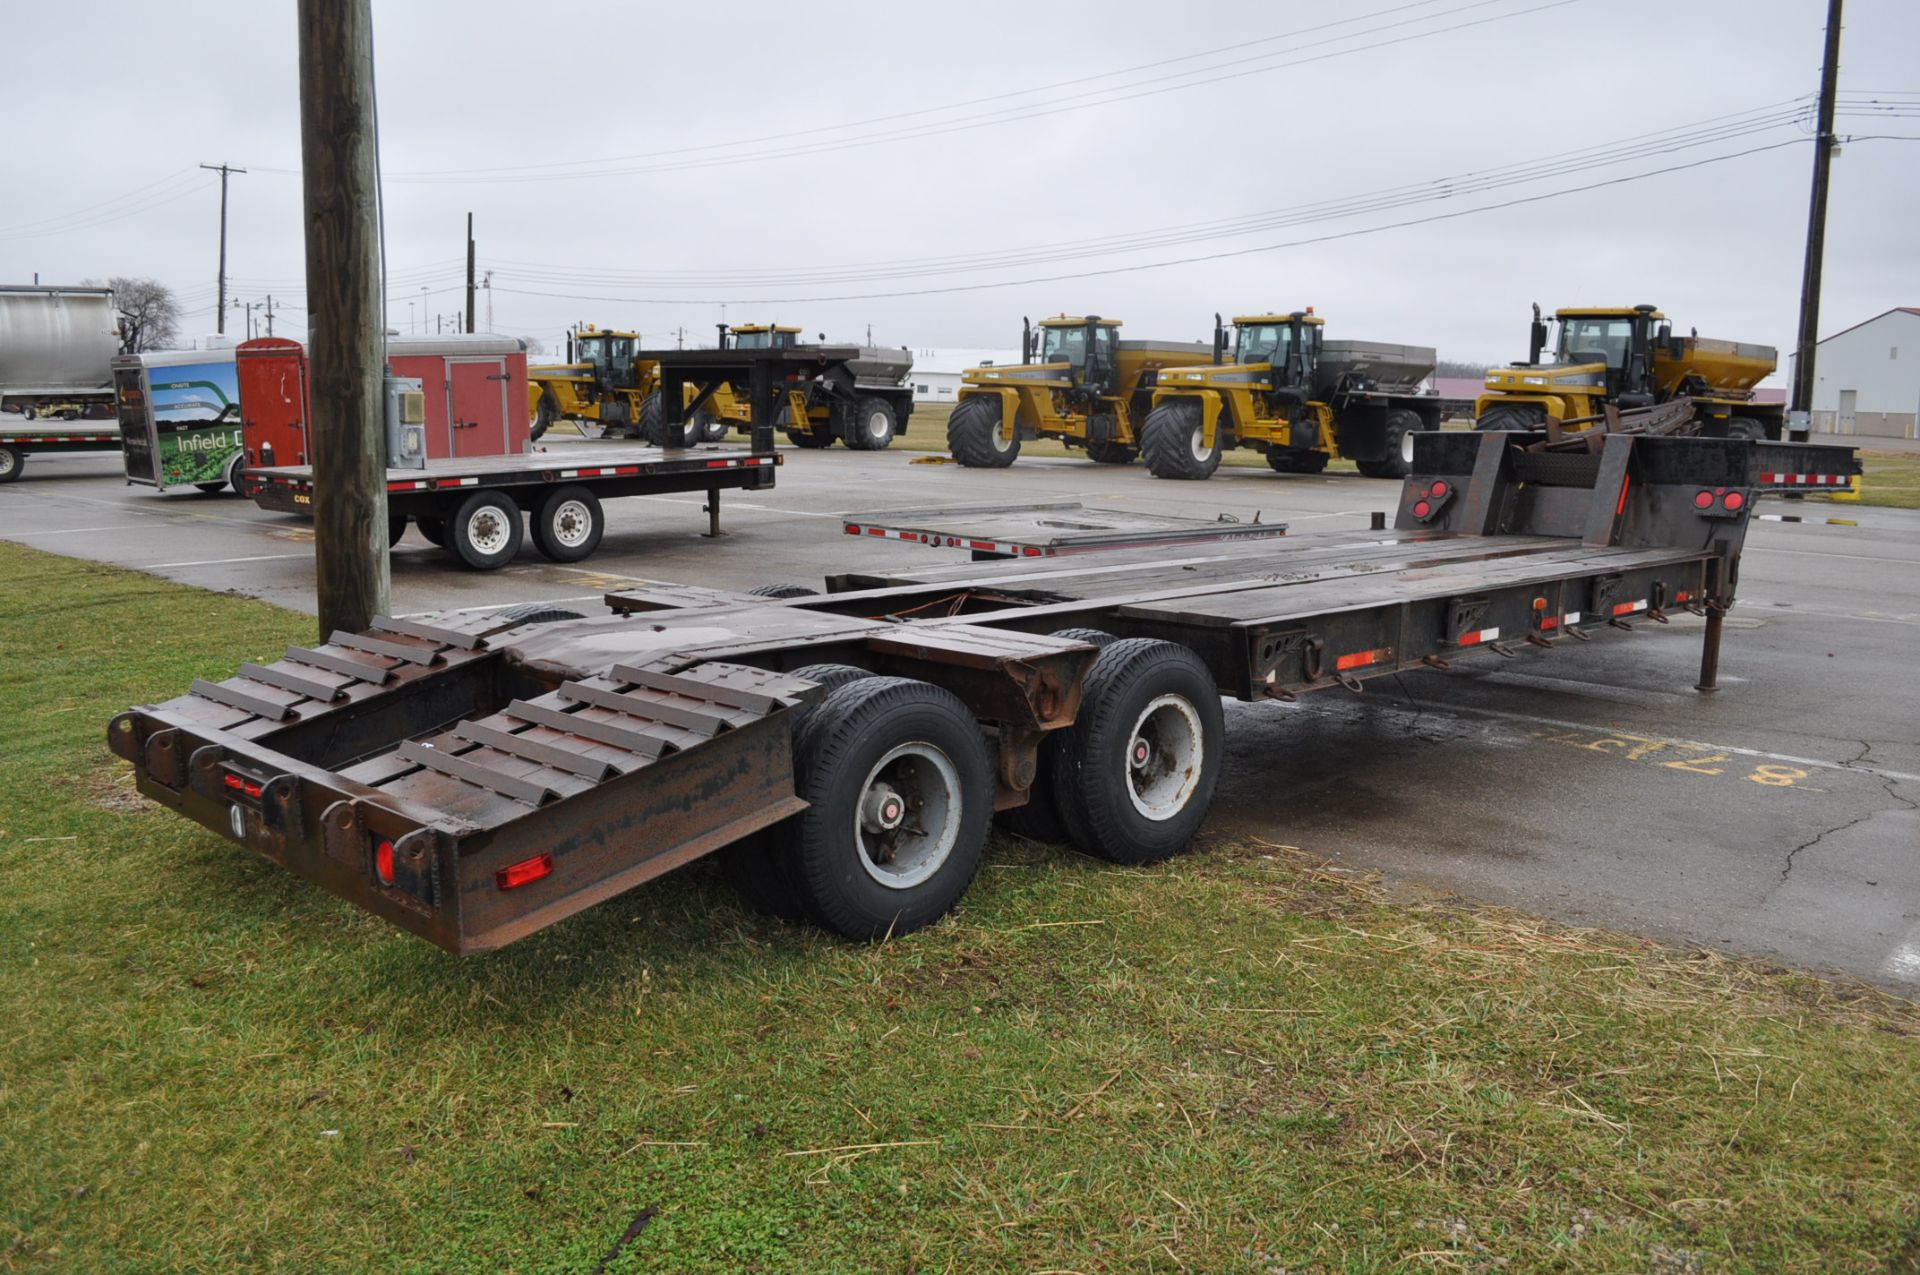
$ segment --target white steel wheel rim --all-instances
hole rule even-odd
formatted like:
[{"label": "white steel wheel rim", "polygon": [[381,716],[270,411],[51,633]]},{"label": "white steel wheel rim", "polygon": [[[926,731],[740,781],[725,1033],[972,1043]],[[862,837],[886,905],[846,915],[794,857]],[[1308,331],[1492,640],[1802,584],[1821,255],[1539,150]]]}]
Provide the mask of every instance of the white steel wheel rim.
[{"label": "white steel wheel rim", "polygon": [[1135,809],[1146,818],[1157,822],[1173,818],[1186,807],[1199,785],[1204,762],[1204,733],[1197,711],[1189,700],[1177,694],[1163,694],[1150,701],[1138,716],[1129,737],[1124,764],[1129,795]]},{"label": "white steel wheel rim", "polygon": [[551,534],[555,542],[569,549],[582,547],[588,540],[593,530],[593,514],[585,503],[575,498],[561,503],[554,513],[551,525]]},{"label": "white steel wheel rim", "polygon": [[1204,428],[1202,423],[1196,423],[1193,428],[1190,439],[1190,449],[1194,460],[1204,463],[1211,457],[1211,451],[1203,445]]},{"label": "white steel wheel rim", "polygon": [[949,858],[958,839],[963,801],[958,770],[945,752],[929,742],[915,741],[894,747],[873,766],[861,788],[852,817],[852,830],[857,857],[866,875],[885,888],[903,890],[919,885],[935,874]]},{"label": "white steel wheel rim", "polygon": [[1000,419],[996,419],[991,422],[990,437],[993,448],[997,452],[1003,453],[1011,449],[1013,441],[1005,437],[1003,431],[1003,423]]},{"label": "white steel wheel rim", "polygon": [[891,430],[887,415],[884,411],[877,410],[869,415],[867,430],[870,437],[876,441],[883,440],[889,437]]},{"label": "white steel wheel rim", "polygon": [[0,476],[11,474],[18,463],[14,452],[7,448],[0,448]]},{"label": "white steel wheel rim", "polygon": [[467,534],[469,541],[478,552],[489,556],[503,551],[509,542],[509,531],[505,516],[498,508],[488,506],[474,512],[468,519]]}]

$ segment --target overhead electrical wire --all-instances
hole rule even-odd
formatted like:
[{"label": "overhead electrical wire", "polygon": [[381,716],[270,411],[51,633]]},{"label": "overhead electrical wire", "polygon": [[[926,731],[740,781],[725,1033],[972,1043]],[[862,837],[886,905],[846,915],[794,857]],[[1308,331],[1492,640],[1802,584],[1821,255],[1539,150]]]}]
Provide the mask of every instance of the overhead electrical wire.
[{"label": "overhead electrical wire", "polygon": [[875,262],[861,265],[783,270],[651,271],[612,274],[601,268],[547,266],[495,258],[488,262],[498,277],[526,281],[555,283],[604,281],[625,286],[706,289],[756,285],[843,282],[1007,268],[1225,238],[1473,194],[1763,133],[1795,121],[1801,110],[1791,101],[1622,140],[1494,168],[1226,219],[1023,248],[941,257]]},{"label": "overhead electrical wire", "polygon": [[[558,171],[562,165],[517,165],[479,169],[400,171],[387,174],[388,180],[417,184],[511,184],[601,178],[731,166],[768,160],[819,155],[880,144],[919,139],[1109,105],[1369,51],[1579,3],[1586,0],[1542,0],[1527,7],[1338,50],[1282,61],[1297,50],[1281,50],[1029,104],[882,132],[739,154],[635,164],[631,160],[729,149],[766,141],[762,137],[635,156],[570,161],[563,166],[581,171]],[[1297,46],[1305,48],[1357,39],[1417,23],[1436,21],[1510,0],[1472,0],[1440,13],[1386,23],[1367,31]],[[931,108],[878,119],[883,123],[951,108]],[[298,171],[253,163],[253,171],[288,174]],[[801,132],[841,131],[861,125],[840,124]],[[1252,62],[1268,63],[1246,69],[1225,70]],[[1389,8],[1374,17],[1401,11]],[[1165,80],[1189,80],[1185,83],[1165,84]],[[1240,44],[1214,53],[1243,48]]]},{"label": "overhead electrical wire", "polygon": [[[727,304],[773,305],[806,304],[950,294],[1087,279],[1197,264],[1343,240],[1546,201],[1733,160],[1756,154],[1804,144],[1807,139],[1799,137],[1647,171],[1468,208],[1304,238],[1159,261],[1016,279],[925,288],[829,295],[727,298]],[[506,288],[495,285],[496,292],[574,301],[591,301],[643,305],[690,305],[690,298],[628,297],[595,296]]]}]

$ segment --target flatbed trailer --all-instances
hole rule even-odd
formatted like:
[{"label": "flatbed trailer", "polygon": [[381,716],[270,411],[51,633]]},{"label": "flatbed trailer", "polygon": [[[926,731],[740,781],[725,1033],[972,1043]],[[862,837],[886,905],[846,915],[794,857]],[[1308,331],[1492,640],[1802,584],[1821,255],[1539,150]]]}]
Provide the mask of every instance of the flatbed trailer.
[{"label": "flatbed trailer", "polygon": [[[697,413],[720,384],[744,387],[752,421],[749,447],[568,445],[520,454],[426,459],[420,466],[386,470],[390,544],[397,543],[411,520],[425,536],[471,568],[490,571],[509,564],[521,548],[523,516],[536,550],[555,562],[579,562],[594,553],[604,532],[603,499],[686,491],[705,491],[710,536],[720,536],[720,492],[726,489],[758,490],[774,487],[781,459],[775,450],[773,421],[790,385],[843,365],[857,352],[847,346],[768,349],[644,351],[634,357],[658,362],[668,426]],[[312,465],[249,467],[239,473],[240,488],[261,508],[311,516],[314,490]],[[682,407],[685,383],[700,382],[700,390]],[[681,437],[679,429],[666,429],[665,438]]]},{"label": "flatbed trailer", "polygon": [[11,482],[22,476],[27,455],[43,453],[120,452],[123,439],[114,421],[80,421],[49,422],[30,428],[0,425],[0,483]]},{"label": "flatbed trailer", "polygon": [[[691,586],[651,586],[608,594],[608,616],[461,615],[377,621],[368,633],[346,633],[113,719],[107,736],[146,796],[454,953],[495,949],[711,851],[751,905],[863,939],[908,932],[951,911],[974,876],[994,811],[1118,862],[1147,863],[1183,850],[1207,813],[1224,752],[1221,697],[1285,700],[1410,669],[1607,635],[1682,608],[1706,616],[1700,688],[1711,689],[1762,462],[1749,441],[1618,434],[1587,455],[1529,453],[1521,434],[1420,434],[1392,528],[940,566],[908,553],[832,577],[827,594],[779,599]],[[1795,473],[1849,472],[1851,449],[1802,446],[1786,457]]]}]

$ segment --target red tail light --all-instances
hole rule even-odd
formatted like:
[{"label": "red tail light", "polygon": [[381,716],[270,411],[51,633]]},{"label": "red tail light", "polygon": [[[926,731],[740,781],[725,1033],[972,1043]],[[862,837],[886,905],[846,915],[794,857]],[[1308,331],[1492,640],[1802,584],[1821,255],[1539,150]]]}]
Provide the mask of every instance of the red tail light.
[{"label": "red tail light", "polygon": [[1449,484],[1443,480],[1435,480],[1429,488],[1429,495],[1436,499],[1444,498],[1450,490]]},{"label": "red tail light", "polygon": [[1722,506],[1729,511],[1736,512],[1744,507],[1744,495],[1736,490],[1725,494],[1722,498]]},{"label": "red tail light", "polygon": [[240,776],[233,774],[228,774],[224,776],[224,784],[229,790],[240,791],[243,789],[243,781]]},{"label": "red tail light", "polygon": [[1424,500],[1420,500],[1413,505],[1412,510],[1414,516],[1421,518],[1425,518],[1431,513],[1432,508],[1428,501]]},{"label": "red tail light", "polygon": [[1714,495],[1711,491],[1702,490],[1696,493],[1693,502],[1697,508],[1702,509],[1710,508],[1714,502]]},{"label": "red tail light", "polygon": [[393,886],[395,879],[395,848],[390,840],[383,839],[376,845],[374,857],[374,866],[377,877],[382,885]]},{"label": "red tail light", "polygon": [[553,870],[553,861],[551,853],[545,853],[500,869],[496,873],[496,886],[503,891],[521,887],[549,876]]}]

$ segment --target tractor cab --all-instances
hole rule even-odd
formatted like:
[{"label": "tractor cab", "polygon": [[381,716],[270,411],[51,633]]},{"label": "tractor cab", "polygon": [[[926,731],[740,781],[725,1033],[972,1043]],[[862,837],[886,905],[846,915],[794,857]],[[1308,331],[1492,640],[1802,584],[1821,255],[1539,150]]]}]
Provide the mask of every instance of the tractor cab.
[{"label": "tractor cab", "polygon": [[590,368],[589,374],[602,393],[636,389],[639,382],[639,369],[635,366],[634,354],[639,342],[639,334],[586,328],[575,334],[573,363]]},{"label": "tractor cab", "polygon": [[[1650,304],[1627,308],[1582,308],[1557,310],[1553,319],[1559,329],[1554,355],[1554,367],[1571,369],[1600,367],[1608,398],[1623,407],[1645,406],[1653,401],[1652,353],[1655,339],[1665,339],[1664,316]],[[1537,365],[1544,343],[1544,325],[1536,318],[1530,363]]]},{"label": "tractor cab", "polygon": [[[1319,355],[1324,320],[1314,315],[1311,308],[1282,315],[1236,316],[1233,320],[1233,364],[1240,366],[1265,364],[1269,366],[1272,389],[1277,390],[1303,389],[1310,384]],[[1227,343],[1216,318],[1216,348],[1225,350]]]},{"label": "tractor cab", "polygon": [[776,325],[744,324],[722,329],[722,348],[754,349],[790,348],[799,344],[798,339],[802,328]]},{"label": "tractor cab", "polygon": [[1036,329],[1031,327],[1023,333],[1023,361],[1030,364],[1067,364],[1073,387],[1099,395],[1111,395],[1117,382],[1118,320],[1104,320],[1098,316],[1073,317],[1064,315],[1041,320]]}]

